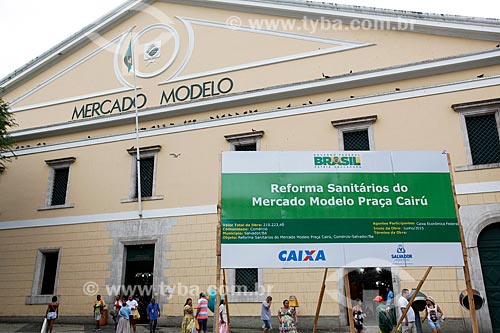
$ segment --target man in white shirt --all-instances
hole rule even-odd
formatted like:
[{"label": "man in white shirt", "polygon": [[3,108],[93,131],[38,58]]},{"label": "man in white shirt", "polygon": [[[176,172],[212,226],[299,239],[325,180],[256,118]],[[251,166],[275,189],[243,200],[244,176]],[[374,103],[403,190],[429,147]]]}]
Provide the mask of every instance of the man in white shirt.
[{"label": "man in white shirt", "polygon": [[[402,333],[416,333],[415,319],[415,315],[414,310],[410,307],[404,318],[402,322]],[[408,303],[409,289],[402,289],[402,295],[398,301],[398,318],[401,318],[403,312],[406,308],[409,302]]]},{"label": "man in white shirt", "polygon": [[[132,295],[129,295],[128,299],[126,303],[127,307],[129,307],[133,315],[135,309],[136,311],[138,307],[138,302],[134,299]],[[133,333],[136,333],[136,319],[131,316],[131,318],[129,320],[133,330]]]}]

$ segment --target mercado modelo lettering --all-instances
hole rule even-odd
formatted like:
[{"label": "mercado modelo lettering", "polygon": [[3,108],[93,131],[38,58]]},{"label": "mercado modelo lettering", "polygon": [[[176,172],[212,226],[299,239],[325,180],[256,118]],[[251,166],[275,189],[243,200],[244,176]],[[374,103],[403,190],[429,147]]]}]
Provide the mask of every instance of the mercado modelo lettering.
[{"label": "mercado modelo lettering", "polygon": [[[85,104],[80,107],[74,106],[73,112],[71,120],[83,118],[91,118],[96,116],[107,115],[113,113],[117,113],[127,111],[134,110],[135,108],[134,98],[126,96],[122,98],[114,100],[106,99],[104,101]],[[146,95],[142,94],[137,94],[137,108],[140,109],[146,105],[147,101]]]},{"label": "mercado modelo lettering", "polygon": [[280,207],[285,206],[353,206],[357,204],[359,206],[376,206],[382,208],[395,205],[394,203],[399,206],[428,206],[428,201],[426,196],[417,197],[413,196],[406,197],[400,196],[394,199],[390,198],[369,198],[365,197],[351,198],[343,196],[337,197],[333,196],[329,198],[311,197],[307,199],[295,197],[291,198],[272,198],[252,197],[251,202],[253,206],[269,207],[276,206]]},{"label": "mercado modelo lettering", "polygon": [[[162,91],[159,105],[163,105],[190,100],[195,100],[200,98],[211,97],[228,93],[233,90],[234,84],[232,78],[226,77],[216,81],[207,81],[200,83],[196,83],[189,85],[183,85],[173,88],[168,91]],[[134,111],[136,106],[140,109],[144,108],[148,101],[147,95],[140,93],[137,96],[137,106],[133,97],[126,96],[112,100],[108,99],[93,102],[73,107],[71,120],[90,118],[105,115],[113,114],[130,111]]]},{"label": "mercado modelo lettering", "polygon": [[233,89],[234,84],[231,78],[226,77],[216,81],[207,81],[200,84],[183,85],[176,88],[172,88],[168,93],[163,91],[160,102],[160,105],[163,105],[176,102],[188,100],[194,100],[203,97],[210,97],[228,93]]}]

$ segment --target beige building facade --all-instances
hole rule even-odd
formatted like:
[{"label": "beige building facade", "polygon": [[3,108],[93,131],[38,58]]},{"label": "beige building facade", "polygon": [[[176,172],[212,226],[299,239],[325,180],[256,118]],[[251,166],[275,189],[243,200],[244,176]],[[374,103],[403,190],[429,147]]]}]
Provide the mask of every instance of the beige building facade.
[{"label": "beige building facade", "polygon": [[[88,315],[98,292],[108,303],[129,284],[153,288],[134,292],[143,295],[157,294],[164,313],[177,325],[185,300],[211,288],[216,284],[216,244],[222,151],[241,150],[278,151],[405,150],[446,150],[450,155],[474,290],[479,290],[486,304],[477,313],[482,332],[500,332],[499,264],[500,218],[500,24],[499,20],[415,13],[299,1],[153,0],[128,2],[0,81],[2,98],[9,103],[18,125],[11,133],[16,142],[11,162],[0,175],[0,278],[10,305],[0,309],[0,317],[43,315],[52,295],[61,297],[61,317],[82,318]],[[294,294],[300,302],[299,315],[311,319],[315,313],[324,269],[257,269],[226,270],[225,279],[229,289],[230,315],[244,324],[260,316],[260,304],[268,294],[274,296],[273,313],[277,313],[282,300]],[[357,269],[329,269],[319,324],[328,327],[347,325],[346,289],[363,298],[369,314],[372,297],[390,286],[398,298],[402,288],[415,288],[426,269],[422,267],[361,267]],[[467,323],[470,314],[457,302],[465,284],[462,267],[434,267],[421,290],[435,298],[450,319]],[[140,147],[142,200],[137,201],[137,141]],[[138,110],[139,142],[135,132],[135,106]],[[237,290],[241,284],[249,288],[246,293]],[[343,282],[349,272],[349,287]]]}]

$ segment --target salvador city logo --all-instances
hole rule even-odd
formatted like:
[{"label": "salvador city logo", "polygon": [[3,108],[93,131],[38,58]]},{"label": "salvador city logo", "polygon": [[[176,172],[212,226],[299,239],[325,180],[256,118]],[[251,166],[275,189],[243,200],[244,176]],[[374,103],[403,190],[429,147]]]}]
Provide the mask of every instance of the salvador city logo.
[{"label": "salvador city logo", "polygon": [[278,254],[278,259],[283,262],[288,261],[326,261],[326,257],[323,249],[318,250],[314,249],[315,250],[281,250]]},{"label": "salvador city logo", "polygon": [[402,244],[399,244],[397,247],[396,252],[395,254],[391,254],[391,259],[394,261],[400,261],[404,260],[413,259],[413,254],[409,253],[406,252],[406,250]]}]

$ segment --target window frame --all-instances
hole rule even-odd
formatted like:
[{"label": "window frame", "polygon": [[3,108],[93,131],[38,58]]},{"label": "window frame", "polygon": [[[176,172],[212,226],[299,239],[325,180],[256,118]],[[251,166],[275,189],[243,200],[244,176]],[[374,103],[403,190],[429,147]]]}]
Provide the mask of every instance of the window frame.
[{"label": "window frame", "polygon": [[349,132],[353,132],[367,130],[368,134],[369,146],[369,151],[375,150],[374,137],[373,128],[373,124],[377,119],[377,114],[368,116],[353,118],[344,119],[331,121],[332,126],[338,130],[338,146],[340,151],[344,151],[344,133]]},{"label": "window frame", "polygon": [[264,270],[260,268],[252,267],[244,267],[240,269],[251,268],[257,268],[258,272],[257,290],[253,292],[237,292],[235,283],[236,277],[236,270],[239,268],[231,269],[226,269],[227,275],[228,294],[232,303],[255,303],[260,302],[268,296],[264,287]]},{"label": "window frame", "polygon": [[[71,208],[75,207],[74,203],[68,204],[68,197],[70,186],[71,175],[72,171],[72,167],[77,158],[73,157],[69,157],[67,158],[62,158],[49,160],[45,160],[45,163],[49,166],[50,170],[49,173],[47,191],[45,197],[45,206],[37,208],[39,211],[44,210],[58,209]],[[54,187],[55,175],[57,169],[63,169],[68,167],[68,180],[66,186],[66,192],[65,203],[61,205],[51,205],[52,201],[52,195]]]},{"label": "window frame", "polygon": [[469,139],[466,121],[467,117],[479,116],[483,115],[494,114],[497,125],[497,128],[499,136],[499,146],[500,144],[500,98],[498,99],[484,100],[457,104],[453,104],[452,107],[459,116],[462,135],[465,149],[466,160],[467,166],[459,166],[455,167],[455,171],[461,171],[485,169],[496,168],[500,167],[500,163],[480,164],[473,164],[473,159]]},{"label": "window frame", "polygon": [[[154,158],[153,175],[153,181],[152,196],[148,197],[141,197],[141,201],[161,200],[165,199],[163,195],[157,195],[156,192],[157,176],[158,158],[158,154],[161,149],[161,145],[153,145],[155,146],[141,147],[139,151],[141,158]],[[131,166],[131,170],[129,191],[128,198],[121,200],[121,203],[136,202],[138,201],[138,197],[139,196],[135,197],[136,191],[136,186],[137,178],[136,180],[137,170],[137,148],[131,148],[127,150],[128,154],[132,156]]]},{"label": "window frame", "polygon": [[[26,297],[25,304],[45,304],[49,303],[54,295],[57,295],[61,259],[62,247],[49,247],[45,248],[38,248],[35,261],[35,267],[31,291],[31,295]],[[45,266],[46,254],[50,253],[58,253],[56,273],[54,285],[54,290],[52,294],[48,295],[42,295],[41,292],[43,281]]]},{"label": "window frame", "polygon": [[226,140],[230,143],[230,151],[236,151],[236,147],[238,146],[254,144],[256,145],[256,152],[261,150],[260,142],[265,133],[265,132],[261,130],[259,131],[255,131],[243,133],[227,135],[224,136]]}]

